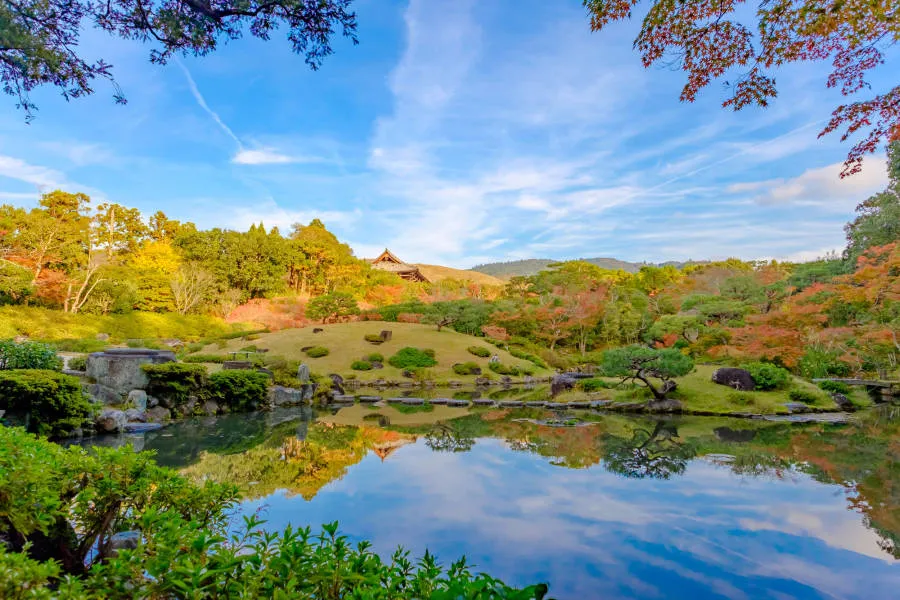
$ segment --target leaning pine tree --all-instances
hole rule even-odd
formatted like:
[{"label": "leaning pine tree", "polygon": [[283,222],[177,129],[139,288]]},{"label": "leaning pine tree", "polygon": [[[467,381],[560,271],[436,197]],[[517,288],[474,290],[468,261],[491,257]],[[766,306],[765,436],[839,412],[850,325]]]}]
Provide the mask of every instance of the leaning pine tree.
[{"label": "leaning pine tree", "polygon": [[622,383],[630,381],[644,385],[653,395],[655,401],[665,400],[668,394],[676,389],[674,378],[686,375],[692,371],[694,365],[692,359],[675,349],[656,349],[639,346],[627,346],[606,351],[603,355],[601,368],[604,374],[611,377],[622,377]]}]

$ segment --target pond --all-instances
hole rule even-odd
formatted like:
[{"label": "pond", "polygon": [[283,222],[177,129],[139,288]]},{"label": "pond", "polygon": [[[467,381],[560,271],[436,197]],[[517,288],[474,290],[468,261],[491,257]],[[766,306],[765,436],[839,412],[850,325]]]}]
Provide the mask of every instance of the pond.
[{"label": "pond", "polygon": [[804,425],[710,418],[654,420],[576,411],[563,416],[536,409],[501,410],[436,407],[429,412],[355,406],[315,413],[310,408],[190,420],[147,434],[85,440],[85,444],[131,444],[157,452],[159,462],[180,469],[188,476],[234,482],[245,492],[241,511],[262,513],[269,528],[337,522],[349,537],[372,540],[377,551],[387,558],[400,544],[420,556],[426,548],[446,563],[463,555],[480,569],[516,585],[547,581],[553,598],[892,598],[900,585],[900,424],[869,415],[853,425]]}]

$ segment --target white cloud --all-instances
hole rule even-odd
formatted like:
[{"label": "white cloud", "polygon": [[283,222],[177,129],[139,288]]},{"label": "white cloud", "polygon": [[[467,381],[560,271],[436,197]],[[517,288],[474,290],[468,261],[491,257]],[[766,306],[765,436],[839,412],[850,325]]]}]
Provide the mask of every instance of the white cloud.
[{"label": "white cloud", "polygon": [[265,148],[263,149],[256,149],[252,150],[246,149],[239,150],[232,159],[232,163],[247,165],[284,164],[298,162],[298,159],[278,152],[274,150]]},{"label": "white cloud", "polygon": [[302,210],[292,210],[283,207],[271,200],[258,202],[248,202],[235,207],[233,216],[229,219],[227,226],[240,230],[246,230],[250,225],[262,223],[268,228],[277,226],[285,235],[295,223],[306,224],[317,218],[324,222],[327,227],[333,231],[348,226],[361,218],[360,210],[341,211],[317,210],[313,208]]},{"label": "white cloud", "polygon": [[37,165],[33,165],[15,157],[0,155],[0,176],[17,180],[34,185],[42,190],[64,187],[67,182],[66,176],[57,170]]}]

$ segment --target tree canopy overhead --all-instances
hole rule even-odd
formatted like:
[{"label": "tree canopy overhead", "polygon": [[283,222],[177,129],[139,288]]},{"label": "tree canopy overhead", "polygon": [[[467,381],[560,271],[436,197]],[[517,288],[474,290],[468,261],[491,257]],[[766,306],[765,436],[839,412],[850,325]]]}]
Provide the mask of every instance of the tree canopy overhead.
[{"label": "tree canopy overhead", "polygon": [[92,61],[79,54],[79,41],[82,30],[91,25],[124,39],[151,43],[150,61],[164,65],[175,54],[203,56],[216,50],[222,43],[240,38],[247,34],[267,41],[277,28],[285,28],[294,52],[303,56],[311,69],[318,69],[325,57],[333,53],[331,42],[337,28],[356,44],[356,14],[349,10],[352,0],[5,0],[0,5],[0,82],[5,92],[17,98],[17,107],[24,110],[27,118],[32,118],[36,105],[30,100],[30,92],[39,86],[48,85],[58,88],[67,100],[92,94],[94,80],[107,79],[115,88],[114,98],[124,104],[125,97],[115,85],[111,65],[102,59]]},{"label": "tree canopy overhead", "polygon": [[[886,48],[900,42],[900,8],[896,0],[760,0],[752,13],[742,0],[653,0],[633,45],[640,52],[645,68],[669,59],[687,73],[687,81],[681,93],[682,101],[693,101],[700,90],[716,79],[734,74],[735,80],[724,82],[733,90],[723,105],[738,110],[749,105],[765,106],[778,95],[773,70],[788,63],[806,61],[832,61],[832,70],[825,85],[829,88],[838,88],[844,96],[852,96],[870,87],[867,79],[873,69],[885,63]],[[865,100],[858,100],[838,106],[820,136],[842,129],[842,142],[859,132],[866,135],[850,149],[841,177],[859,172],[863,156],[888,142],[900,138],[900,84],[887,91]],[[641,0],[583,0],[590,14],[592,30],[598,31],[615,21],[631,18],[633,9]],[[751,24],[742,23],[738,13],[754,14]]]}]

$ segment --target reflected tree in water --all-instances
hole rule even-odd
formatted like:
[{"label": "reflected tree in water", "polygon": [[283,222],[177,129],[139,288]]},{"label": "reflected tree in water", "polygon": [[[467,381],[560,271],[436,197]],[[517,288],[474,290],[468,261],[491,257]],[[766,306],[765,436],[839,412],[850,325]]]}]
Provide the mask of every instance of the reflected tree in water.
[{"label": "reflected tree in water", "polygon": [[606,437],[605,442],[604,464],[608,471],[629,478],[643,478],[668,479],[673,475],[680,475],[685,471],[688,461],[696,456],[696,448],[693,444],[685,442],[678,437],[677,428],[673,422],[657,421],[653,429],[641,428],[635,429],[630,440],[611,435]]},{"label": "reflected tree in water", "polygon": [[436,452],[468,452],[475,446],[475,438],[462,427],[455,423],[450,422],[448,423],[437,423],[425,437],[425,443],[427,447]]}]

